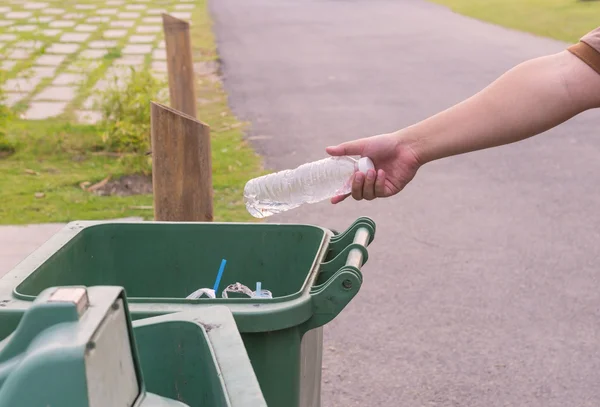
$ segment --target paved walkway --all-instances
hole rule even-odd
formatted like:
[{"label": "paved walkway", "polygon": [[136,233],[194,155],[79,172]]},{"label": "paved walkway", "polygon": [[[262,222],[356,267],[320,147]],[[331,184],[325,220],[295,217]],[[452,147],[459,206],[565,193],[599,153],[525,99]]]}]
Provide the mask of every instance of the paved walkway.
[{"label": "paved walkway", "polygon": [[114,84],[122,84],[130,68],[141,69],[152,69],[159,77],[166,74],[166,60],[165,45],[162,39],[162,12],[181,19],[189,20],[196,5],[193,0],[163,0],[159,1],[137,0],[118,0],[78,2],[66,2],[58,0],[48,0],[44,2],[32,2],[20,0],[12,0],[0,2],[0,70],[7,71],[8,79],[2,86],[6,93],[6,104],[25,103],[24,119],[43,119],[62,115],[72,103],[77,109],[76,114],[81,122],[95,122],[101,117],[94,109],[94,95]]},{"label": "paved walkway", "polygon": [[[440,161],[426,166],[401,196],[388,200],[335,207],[325,204],[303,208],[274,219],[345,228],[359,215],[370,215],[378,224],[378,234],[365,270],[364,286],[351,305],[325,331],[323,406],[462,406],[476,407],[524,406],[555,407],[600,405],[600,281],[598,272],[600,261],[600,177],[600,114],[593,111],[536,139],[503,148]],[[213,0],[212,5],[227,89],[236,114],[253,123],[251,138],[272,168],[286,168],[324,156],[324,146],[349,139],[397,129],[445,108],[479,90],[504,71],[522,60],[563,49],[563,44],[481,23],[420,0],[356,0],[352,1],[278,0]]]}]

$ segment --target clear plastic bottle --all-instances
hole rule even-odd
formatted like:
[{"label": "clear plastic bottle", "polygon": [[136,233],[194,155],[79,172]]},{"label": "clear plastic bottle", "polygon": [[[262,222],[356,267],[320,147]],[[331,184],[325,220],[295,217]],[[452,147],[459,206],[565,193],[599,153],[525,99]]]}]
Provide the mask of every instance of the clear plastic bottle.
[{"label": "clear plastic bottle", "polygon": [[286,170],[256,178],[247,182],[244,191],[244,198],[247,210],[253,216],[257,218],[263,218],[295,208],[307,203],[316,203],[335,196],[351,192],[350,180],[355,171],[366,173],[368,169],[375,169],[372,162],[368,157],[363,157],[357,160],[349,156],[341,157],[332,157],[309,163],[304,164],[293,170]]}]

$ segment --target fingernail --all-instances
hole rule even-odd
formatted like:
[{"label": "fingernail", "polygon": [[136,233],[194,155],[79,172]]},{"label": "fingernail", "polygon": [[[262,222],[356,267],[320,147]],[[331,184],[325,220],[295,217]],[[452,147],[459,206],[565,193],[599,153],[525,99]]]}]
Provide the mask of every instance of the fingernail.
[{"label": "fingernail", "polygon": [[375,178],[375,171],[370,169],[367,172],[367,179],[372,180]]},{"label": "fingernail", "polygon": [[355,175],[355,182],[360,183],[362,182],[364,177],[363,173],[359,172]]}]

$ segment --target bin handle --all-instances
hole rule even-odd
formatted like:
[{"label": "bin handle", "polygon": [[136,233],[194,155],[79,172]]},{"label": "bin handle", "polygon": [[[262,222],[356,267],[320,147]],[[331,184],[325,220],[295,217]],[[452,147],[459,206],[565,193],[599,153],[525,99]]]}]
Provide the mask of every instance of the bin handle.
[{"label": "bin handle", "polygon": [[[327,281],[339,270],[343,267],[349,267],[355,269],[358,273],[362,267],[368,260],[368,253],[367,246],[374,240],[375,224],[370,218],[359,218],[349,229],[342,234],[334,236],[331,240],[330,249],[332,253],[336,253],[333,259],[320,265],[320,271],[316,282],[319,286]],[[362,281],[362,275],[360,277]]]},{"label": "bin handle", "polygon": [[374,222],[368,218],[359,218],[348,230],[341,234],[335,236],[331,239],[330,248],[333,253],[337,253],[333,259],[321,264],[320,271],[316,281],[316,285],[311,288],[311,299],[313,307],[313,316],[302,325],[304,332],[324,325],[334,319],[345,307],[358,292],[363,280],[360,269],[368,259],[367,246],[373,241],[375,229]]}]

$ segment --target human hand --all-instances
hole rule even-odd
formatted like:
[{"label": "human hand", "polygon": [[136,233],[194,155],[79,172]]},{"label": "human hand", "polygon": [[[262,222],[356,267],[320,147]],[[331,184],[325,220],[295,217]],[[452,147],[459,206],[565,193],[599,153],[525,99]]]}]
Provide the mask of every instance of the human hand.
[{"label": "human hand", "polygon": [[412,180],[420,166],[419,159],[408,142],[403,141],[401,136],[397,133],[374,136],[340,144],[341,145],[326,148],[327,153],[333,156],[356,155],[370,158],[373,162],[376,170],[368,170],[366,174],[357,171],[353,176],[352,183],[352,190],[350,194],[333,197],[330,202],[336,204],[351,196],[356,200],[372,200],[376,198],[393,196],[399,192]]}]

